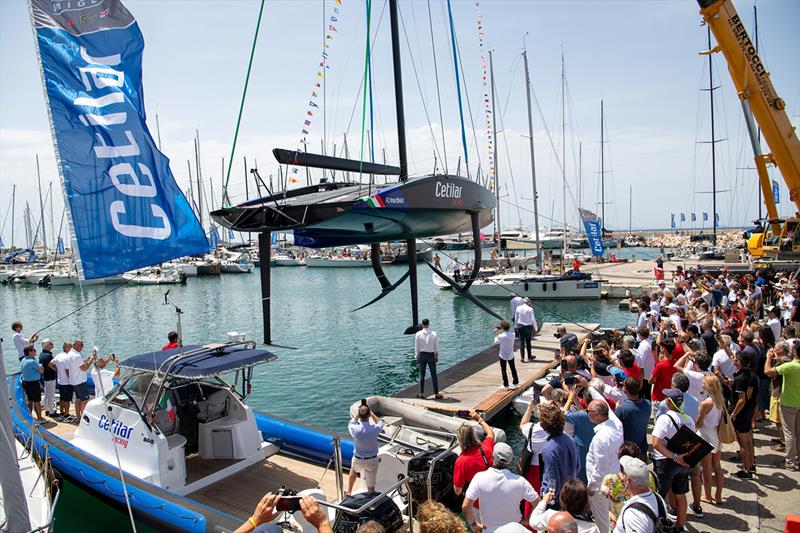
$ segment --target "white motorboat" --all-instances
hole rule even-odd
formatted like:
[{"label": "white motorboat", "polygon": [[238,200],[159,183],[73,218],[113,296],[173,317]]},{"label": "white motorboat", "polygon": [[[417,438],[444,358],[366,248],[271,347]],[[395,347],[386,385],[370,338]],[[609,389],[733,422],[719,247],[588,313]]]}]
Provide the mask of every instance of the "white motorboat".
[{"label": "white motorboat", "polygon": [[18,271],[16,269],[4,268],[0,270],[0,283],[6,283],[13,279],[17,275]]},{"label": "white motorboat", "polygon": [[54,269],[50,268],[39,268],[26,271],[23,276],[19,277],[24,280],[25,283],[32,284],[36,285],[42,283],[43,280],[54,273]]},{"label": "white motorboat", "polygon": [[536,299],[601,299],[601,281],[592,279],[590,274],[582,274],[575,276],[536,275],[524,273],[509,273],[479,279],[474,282],[470,289],[473,295],[479,298],[500,299],[507,299],[513,294]]},{"label": "white motorboat", "polygon": [[[126,474],[128,501],[137,518],[177,531],[230,531],[248,518],[263,494],[283,488],[316,497],[332,517],[338,509],[337,523],[376,519],[390,531],[409,530],[410,492],[415,505],[430,494],[439,501],[453,500],[452,471],[457,443],[452,430],[463,422],[409,405],[391,411],[388,401],[380,406],[386,425],[378,455],[381,464],[374,493],[365,493],[362,486],[350,498],[344,495],[343,471],[353,453],[353,444],[335,435],[256,412],[247,405],[253,367],[276,359],[272,353],[256,348],[254,341],[241,341],[145,353],[122,360],[120,382],[110,390],[95,384],[96,397],[88,402],[78,426],[56,421],[46,427],[34,427],[18,377],[9,380],[14,399],[10,411],[16,432],[27,437],[36,431],[36,448],[50,446],[52,462],[70,481],[82,487],[93,487],[101,496],[121,506],[127,502],[119,485],[120,467]],[[281,513],[275,520],[283,529],[300,533],[317,531],[298,513]],[[223,380],[223,375],[233,377],[232,385]]]},{"label": "white motorboat", "polygon": [[131,284],[144,285],[182,284],[186,282],[186,276],[180,269],[170,270],[164,270],[152,269],[148,271],[140,273],[127,273],[122,276]]},{"label": "white motorboat", "polygon": [[226,273],[235,274],[250,273],[254,270],[254,266],[252,262],[233,261],[223,260],[221,266],[221,272]]},{"label": "white motorboat", "polygon": [[308,267],[346,268],[370,267],[372,262],[368,259],[358,259],[350,257],[321,257],[307,257],[305,261]]},{"label": "white motorboat", "polygon": [[288,254],[277,254],[271,258],[275,262],[275,266],[305,266],[306,264],[304,259]]}]

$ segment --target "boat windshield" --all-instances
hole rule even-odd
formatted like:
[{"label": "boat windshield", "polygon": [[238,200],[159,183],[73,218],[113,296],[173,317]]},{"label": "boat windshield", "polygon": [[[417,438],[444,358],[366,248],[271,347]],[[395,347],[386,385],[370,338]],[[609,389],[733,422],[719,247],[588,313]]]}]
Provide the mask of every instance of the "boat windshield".
[{"label": "boat windshield", "polygon": [[121,380],[118,386],[113,393],[111,402],[124,408],[141,412],[148,412],[148,406],[152,407],[153,401],[157,388],[155,384],[147,398],[145,398],[148,388],[154,378],[155,374],[151,372],[133,372],[127,379]]}]

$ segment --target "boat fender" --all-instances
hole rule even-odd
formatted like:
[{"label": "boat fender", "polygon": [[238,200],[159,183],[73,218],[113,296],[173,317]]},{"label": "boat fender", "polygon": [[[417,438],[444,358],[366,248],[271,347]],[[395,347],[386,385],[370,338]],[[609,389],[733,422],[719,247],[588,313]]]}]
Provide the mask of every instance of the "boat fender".
[{"label": "boat fender", "polygon": [[529,288],[529,285],[527,281],[524,284],[524,290],[527,292]]},{"label": "boat fender", "polygon": [[546,283],[542,283],[542,286],[543,292],[547,292],[547,285]]},{"label": "boat fender", "polygon": [[552,288],[554,291],[557,290],[557,283],[554,281],[552,284]]}]

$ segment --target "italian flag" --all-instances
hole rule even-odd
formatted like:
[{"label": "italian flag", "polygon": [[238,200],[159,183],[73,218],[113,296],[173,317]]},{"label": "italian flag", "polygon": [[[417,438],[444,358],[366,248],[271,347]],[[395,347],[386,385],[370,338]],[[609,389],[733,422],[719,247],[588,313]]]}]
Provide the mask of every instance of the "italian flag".
[{"label": "italian flag", "polygon": [[167,412],[168,418],[169,416],[170,423],[175,423],[176,415],[174,407],[169,398],[167,393],[165,392],[162,396],[160,403],[160,407]]},{"label": "italian flag", "polygon": [[366,196],[359,199],[367,204],[371,207],[376,208],[381,208],[385,207],[385,203],[378,193],[371,196]]}]

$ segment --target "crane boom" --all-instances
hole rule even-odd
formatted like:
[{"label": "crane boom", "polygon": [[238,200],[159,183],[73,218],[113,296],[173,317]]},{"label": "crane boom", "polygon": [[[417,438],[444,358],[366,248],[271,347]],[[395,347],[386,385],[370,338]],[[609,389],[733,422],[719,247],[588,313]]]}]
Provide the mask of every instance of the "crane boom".
[{"label": "crane boom", "polygon": [[778,95],[748,33],[731,0],[698,0],[702,15],[717,40],[718,46],[712,51],[721,51],[726,58],[728,69],[740,99],[747,104],[759,126],[770,150],[768,154],[755,153],[756,163],[759,168],[760,182],[769,213],[777,213],[768,180],[761,171],[766,159],[776,165],[789,190],[791,199],[800,210],[800,142],[785,110],[785,102]]}]

